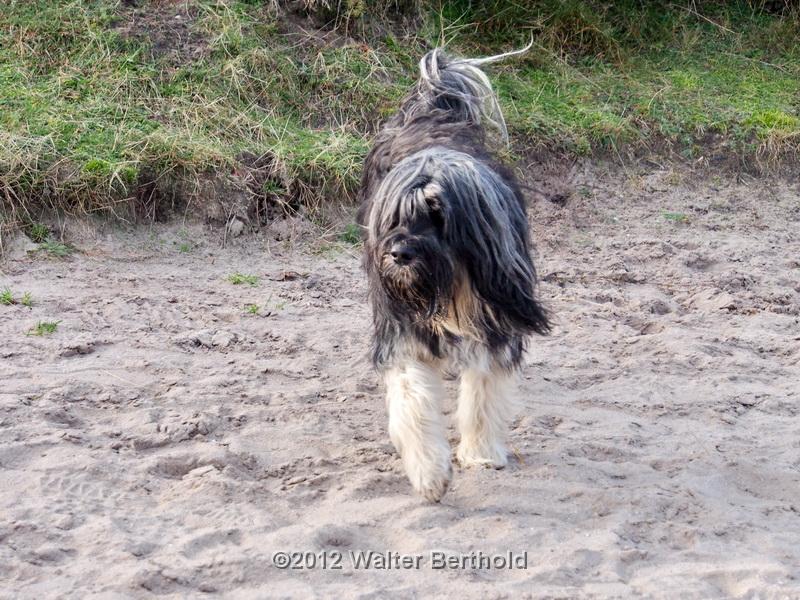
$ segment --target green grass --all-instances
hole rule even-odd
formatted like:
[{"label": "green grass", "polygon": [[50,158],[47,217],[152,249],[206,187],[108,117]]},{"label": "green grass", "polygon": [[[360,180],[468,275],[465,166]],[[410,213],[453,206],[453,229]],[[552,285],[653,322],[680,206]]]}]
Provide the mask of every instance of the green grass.
[{"label": "green grass", "polygon": [[[320,2],[305,3],[324,22],[337,23],[339,32],[304,32],[274,10],[274,3],[251,0],[195,0],[143,3],[136,9],[114,0],[31,0],[5,2],[0,13],[0,219],[26,226],[35,243],[48,242],[48,228],[36,224],[43,209],[56,208],[77,214],[102,213],[129,218],[163,219],[186,208],[201,209],[213,200],[244,194],[254,211],[265,205],[320,207],[325,202],[352,203],[362,160],[373,132],[414,82],[419,54],[441,41],[460,54],[484,54],[521,46],[533,36],[534,47],[526,56],[489,69],[504,106],[516,154],[537,151],[616,157],[624,151],[663,150],[692,160],[714,152],[748,164],[767,164],[796,157],[800,148],[800,105],[796,91],[800,72],[800,11],[769,14],[758,1],[678,3],[585,0],[505,0],[429,2],[349,1],[333,14]],[[186,27],[180,37],[171,29],[179,12]],[[356,231],[344,231],[341,240],[356,244]],[[395,18],[399,11],[415,19]]]},{"label": "green grass", "polygon": [[356,223],[351,223],[346,226],[344,231],[339,234],[339,240],[346,243],[353,245],[357,245],[361,243],[361,233],[360,228]]},{"label": "green grass", "polygon": [[41,336],[53,334],[57,329],[58,325],[61,321],[39,321],[36,325],[27,332],[27,335],[36,336]]},{"label": "green grass", "polygon": [[28,308],[32,308],[33,304],[33,299],[31,293],[26,291],[18,302],[13,293],[9,288],[4,288],[0,293],[0,305],[11,306],[9,305],[20,304]]},{"label": "green grass", "polygon": [[234,285],[239,285],[246,284],[252,286],[257,286],[259,283],[259,277],[253,275],[243,274],[238,272],[228,276],[227,280]]},{"label": "green grass", "polygon": [[261,308],[258,304],[246,304],[245,307],[245,311],[249,314],[254,315],[258,315]]},{"label": "green grass", "polygon": [[30,239],[35,243],[42,243],[46,241],[49,237],[50,233],[48,227],[40,223],[32,222],[27,228],[27,233]]},{"label": "green grass", "polygon": [[514,65],[504,67],[496,80],[506,111],[512,136],[542,148],[559,148],[573,154],[605,152],[613,155],[624,149],[668,149],[692,159],[714,151],[746,161],[773,161],[795,157],[800,149],[800,105],[797,94],[800,75],[800,46],[789,41],[800,35],[800,12],[796,9],[779,17],[759,9],[758,2],[703,3],[704,15],[678,3],[621,1],[616,3],[520,0],[515,3],[492,0],[480,3],[454,2],[440,20],[445,29],[456,21],[473,23],[460,37],[466,47],[477,53],[492,51],[503,45],[523,45],[534,32],[534,49]]},{"label": "green grass", "polygon": [[690,220],[688,215],[684,213],[665,212],[661,215],[667,220],[677,224],[687,224]]},{"label": "green grass", "polygon": [[[35,0],[7,5],[0,15],[0,192],[12,200],[9,212],[21,220],[34,213],[40,191],[48,188],[51,203],[76,213],[126,210],[120,199],[131,198],[142,185],[156,190],[147,197],[178,199],[185,204],[202,196],[201,183],[210,176],[240,184],[253,171],[261,186],[248,192],[266,197],[280,189],[286,202],[312,204],[333,195],[350,196],[357,182],[359,165],[367,147],[365,134],[393,105],[406,81],[386,86],[394,60],[357,47],[320,48],[308,38],[302,44],[278,34],[274,20],[257,4],[224,0],[197,0],[179,4],[189,7],[190,30],[202,43],[202,52],[173,64],[152,48],[147,30],[134,34],[121,32],[116,25],[162,11],[159,23],[170,23],[176,3],[155,4],[134,13],[114,1]],[[157,214],[149,206],[135,207],[148,214]]]},{"label": "green grass", "polygon": [[59,258],[63,258],[70,255],[75,250],[70,246],[60,242],[49,239],[39,244],[38,249],[48,255]]}]

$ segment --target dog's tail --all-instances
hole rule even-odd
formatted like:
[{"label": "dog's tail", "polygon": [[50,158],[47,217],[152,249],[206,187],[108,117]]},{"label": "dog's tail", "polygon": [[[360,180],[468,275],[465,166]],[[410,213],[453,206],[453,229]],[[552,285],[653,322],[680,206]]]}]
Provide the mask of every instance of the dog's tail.
[{"label": "dog's tail", "polygon": [[458,119],[496,128],[505,144],[509,141],[505,122],[499,103],[488,78],[479,66],[524,53],[529,50],[533,41],[523,49],[483,58],[459,59],[448,57],[440,47],[427,53],[420,61],[420,91],[432,106],[455,113]]}]

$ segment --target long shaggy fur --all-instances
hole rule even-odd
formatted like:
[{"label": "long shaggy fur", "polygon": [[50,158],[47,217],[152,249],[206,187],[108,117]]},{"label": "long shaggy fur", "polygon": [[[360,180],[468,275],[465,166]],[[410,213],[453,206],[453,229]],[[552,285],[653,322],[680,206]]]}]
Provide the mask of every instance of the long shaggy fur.
[{"label": "long shaggy fur", "polygon": [[375,329],[373,360],[387,381],[391,435],[416,489],[431,500],[438,500],[446,489],[450,470],[442,465],[446,440],[438,415],[441,370],[455,364],[463,370],[458,415],[462,439],[457,456],[462,464],[506,465],[504,435],[510,416],[511,377],[520,362],[526,338],[532,333],[544,334],[550,329],[546,314],[536,298],[536,274],[530,255],[530,244],[524,198],[510,170],[495,160],[489,148],[493,142],[507,142],[505,121],[488,79],[478,66],[508,55],[478,59],[452,59],[436,48],[421,59],[419,82],[378,136],[364,164],[359,221],[365,230],[365,267],[369,279]]}]

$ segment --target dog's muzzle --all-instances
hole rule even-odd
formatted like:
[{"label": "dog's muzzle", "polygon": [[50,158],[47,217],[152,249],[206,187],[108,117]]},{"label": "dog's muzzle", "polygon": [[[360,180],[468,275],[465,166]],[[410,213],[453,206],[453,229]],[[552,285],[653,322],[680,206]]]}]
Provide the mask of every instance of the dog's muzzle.
[{"label": "dog's muzzle", "polygon": [[410,264],[417,257],[417,250],[412,243],[405,241],[397,241],[391,246],[389,253],[396,265],[403,266]]},{"label": "dog's muzzle", "polygon": [[382,287],[393,301],[395,310],[413,315],[417,318],[430,318],[449,304],[449,296],[451,292],[453,268],[443,248],[430,239],[415,237],[404,237],[392,241],[384,247],[378,262],[380,264],[379,275]]}]

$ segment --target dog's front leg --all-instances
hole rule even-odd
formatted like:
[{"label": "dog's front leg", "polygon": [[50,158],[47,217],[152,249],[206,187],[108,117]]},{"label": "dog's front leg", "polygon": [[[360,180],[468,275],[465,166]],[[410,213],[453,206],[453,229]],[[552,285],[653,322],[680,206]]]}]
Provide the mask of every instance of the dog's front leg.
[{"label": "dog's front leg", "polygon": [[457,459],[462,466],[470,466],[481,465],[502,468],[507,465],[507,455],[506,442],[509,425],[515,411],[514,392],[515,374],[494,364],[487,365],[485,360],[480,364],[473,364],[464,369],[461,378],[458,402],[457,417],[461,438],[457,451]]},{"label": "dog's front leg", "polygon": [[401,457],[408,477],[416,491],[430,501],[438,502],[446,492],[452,476],[451,453],[441,412],[441,401],[444,390],[440,372],[437,368],[419,361],[409,361],[387,371],[385,377],[387,388],[387,405],[389,416],[389,435]]}]

